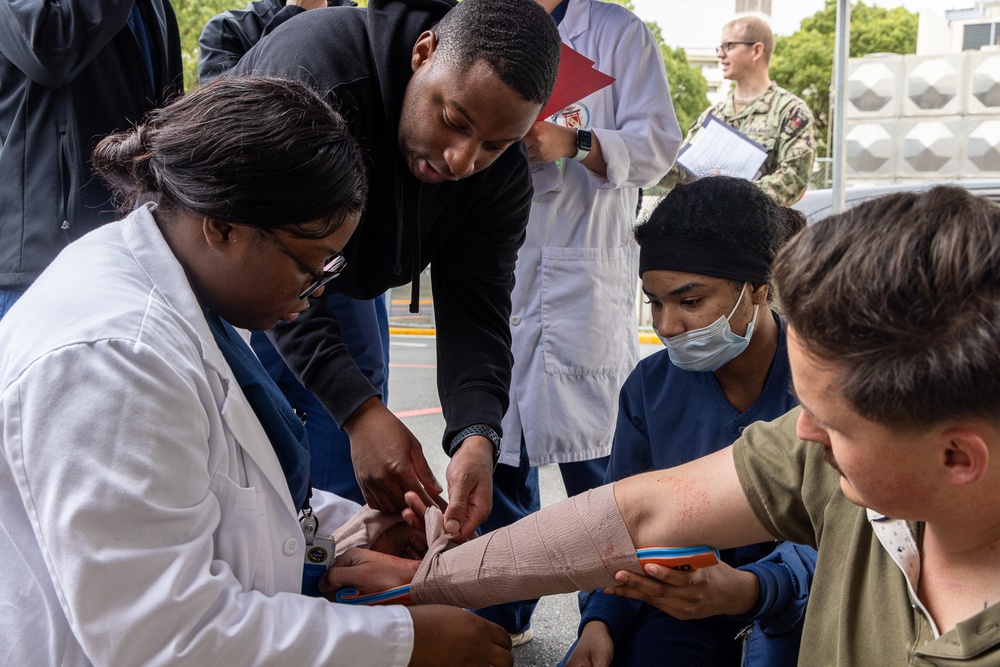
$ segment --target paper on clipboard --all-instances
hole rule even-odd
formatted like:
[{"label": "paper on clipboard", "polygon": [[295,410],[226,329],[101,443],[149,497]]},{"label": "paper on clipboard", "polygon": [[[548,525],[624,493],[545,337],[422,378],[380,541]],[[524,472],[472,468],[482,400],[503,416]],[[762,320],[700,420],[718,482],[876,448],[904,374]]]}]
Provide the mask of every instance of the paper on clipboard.
[{"label": "paper on clipboard", "polygon": [[700,130],[691,142],[686,145],[678,155],[677,162],[688,171],[698,178],[715,175],[723,175],[752,180],[756,178],[767,156],[766,149],[712,114],[708,114]]}]

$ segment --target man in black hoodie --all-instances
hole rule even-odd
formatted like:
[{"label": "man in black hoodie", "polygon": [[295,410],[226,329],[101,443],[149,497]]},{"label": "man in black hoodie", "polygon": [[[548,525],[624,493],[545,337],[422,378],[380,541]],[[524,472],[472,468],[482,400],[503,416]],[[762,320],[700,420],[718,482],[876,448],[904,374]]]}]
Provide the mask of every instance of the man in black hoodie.
[{"label": "man in black hoodie", "polygon": [[[325,91],[344,116],[369,162],[370,195],[360,226],[344,250],[348,262],[342,275],[326,287],[355,298],[370,298],[412,280],[415,305],[421,269],[432,265],[438,356],[438,384],[446,426],[442,445],[452,457],[447,473],[449,504],[445,516],[447,531],[468,538],[493,506],[491,472],[499,449],[501,418],[507,407],[511,365],[509,318],[514,264],[527,222],[532,192],[526,155],[520,140],[536,120],[555,83],[560,40],[554,22],[534,0],[466,0],[456,6],[452,0],[372,0],[367,10],[343,7],[313,10],[286,22],[250,51],[234,71],[298,77]],[[403,492],[416,491],[426,499],[440,492],[414,435],[387,410],[341,344],[338,322],[319,298],[293,322],[277,326],[269,335],[302,384],[315,394],[350,437],[355,472],[370,505],[388,512],[404,508]]]},{"label": "man in black hoodie", "polygon": [[105,135],[126,129],[182,88],[180,43],[176,19],[169,0],[137,0],[130,2],[103,0],[65,0],[59,4],[34,0],[6,0],[0,13],[0,318],[67,244],[102,224],[120,218],[106,186],[93,175],[90,163],[91,148]]}]

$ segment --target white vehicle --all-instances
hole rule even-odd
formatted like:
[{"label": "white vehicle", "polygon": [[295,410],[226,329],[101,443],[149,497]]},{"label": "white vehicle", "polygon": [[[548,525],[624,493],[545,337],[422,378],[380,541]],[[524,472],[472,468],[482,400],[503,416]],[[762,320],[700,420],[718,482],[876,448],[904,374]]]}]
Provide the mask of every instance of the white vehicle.
[{"label": "white vehicle", "polygon": [[[977,179],[976,180],[942,181],[921,181],[850,185],[845,190],[846,206],[851,207],[865,201],[895,192],[908,191],[925,191],[936,185],[955,185],[963,187],[976,194],[1000,202],[1000,180]],[[793,207],[806,215],[810,224],[827,217],[832,214],[832,189],[806,190],[803,196]]]}]

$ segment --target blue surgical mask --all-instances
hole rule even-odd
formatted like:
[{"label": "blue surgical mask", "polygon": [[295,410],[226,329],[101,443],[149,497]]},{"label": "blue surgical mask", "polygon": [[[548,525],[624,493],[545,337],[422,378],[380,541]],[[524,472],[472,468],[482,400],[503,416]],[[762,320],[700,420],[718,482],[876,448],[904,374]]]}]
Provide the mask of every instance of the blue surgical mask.
[{"label": "blue surgical mask", "polygon": [[741,354],[748,346],[754,330],[759,305],[754,307],[754,316],[747,328],[745,336],[739,336],[732,331],[729,321],[740,304],[746,287],[744,282],[739,298],[728,316],[719,318],[710,325],[667,338],[657,335],[666,347],[672,364],[689,371],[716,371],[727,363]]}]

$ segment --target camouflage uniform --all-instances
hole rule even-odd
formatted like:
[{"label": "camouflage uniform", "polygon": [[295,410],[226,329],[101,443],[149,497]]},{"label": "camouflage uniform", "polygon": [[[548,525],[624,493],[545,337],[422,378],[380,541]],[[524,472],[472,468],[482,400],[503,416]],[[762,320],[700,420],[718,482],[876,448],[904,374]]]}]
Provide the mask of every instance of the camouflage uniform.
[{"label": "camouflage uniform", "polygon": [[[707,115],[711,113],[767,149],[768,155],[761,168],[761,175],[756,183],[781,205],[791,205],[801,197],[807,186],[815,155],[814,119],[806,103],[798,97],[772,82],[768,89],[739,112],[735,111],[733,93],[704,112],[689,130],[686,142],[690,142],[700,129]],[[659,184],[668,190],[678,183],[694,180],[693,176],[679,165],[675,165]]]}]

